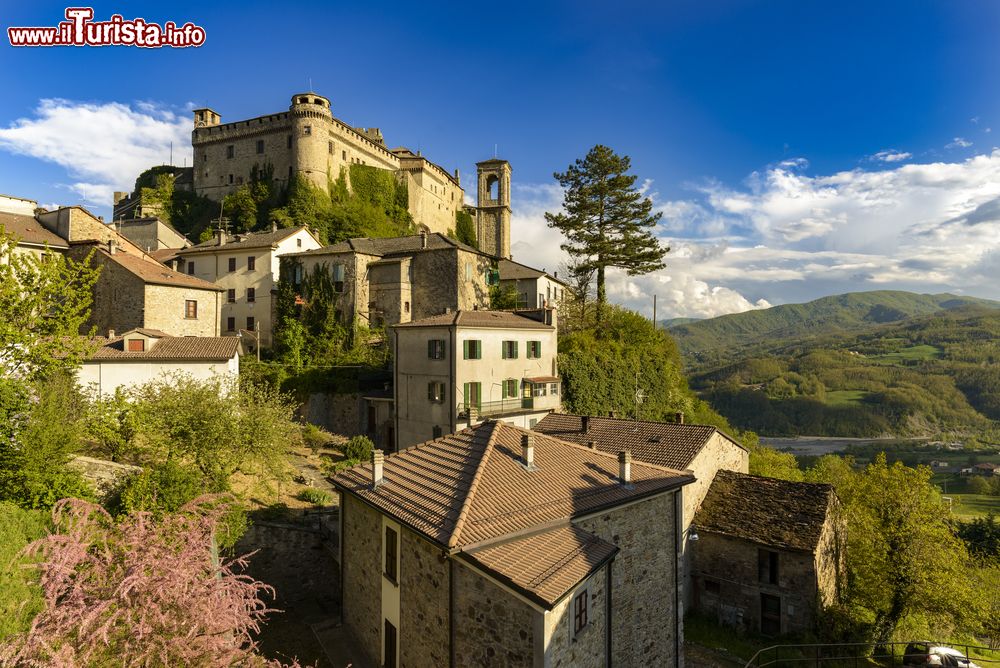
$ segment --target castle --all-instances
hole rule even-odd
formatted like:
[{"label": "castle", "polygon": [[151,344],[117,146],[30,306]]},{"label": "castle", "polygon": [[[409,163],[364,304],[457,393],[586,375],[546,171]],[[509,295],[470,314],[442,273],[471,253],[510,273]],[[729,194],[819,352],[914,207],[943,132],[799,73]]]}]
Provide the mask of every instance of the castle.
[{"label": "castle", "polygon": [[296,174],[327,192],[331,180],[343,173],[349,178],[349,167],[356,163],[394,172],[398,181],[407,183],[408,209],[422,231],[446,233],[455,229],[457,212],[468,209],[475,219],[478,243],[481,250],[496,257],[510,257],[510,165],[506,160],[494,159],[477,163],[478,199],[476,208],[466,207],[458,170],[450,172],[405,147],[388,149],[379,128],[352,127],[332,115],[329,99],[312,92],[294,94],[288,111],[222,124],[220,114],[208,108],[194,109],[193,152],[193,188],[196,193],[218,201],[249,180],[253,171],[268,168],[277,183],[287,183]]}]

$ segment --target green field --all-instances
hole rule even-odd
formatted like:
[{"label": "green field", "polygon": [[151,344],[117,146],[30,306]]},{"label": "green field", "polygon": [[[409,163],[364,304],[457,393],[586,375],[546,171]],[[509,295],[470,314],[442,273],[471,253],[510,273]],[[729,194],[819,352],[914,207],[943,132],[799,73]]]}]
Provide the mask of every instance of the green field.
[{"label": "green field", "polygon": [[869,359],[873,361],[889,364],[902,365],[910,362],[923,361],[927,361],[940,358],[942,354],[941,349],[931,345],[922,344],[901,349],[895,352],[882,355],[872,356]]},{"label": "green field", "polygon": [[825,396],[825,404],[832,406],[845,406],[858,404],[866,397],[872,393],[861,390],[838,390],[836,391],[828,391]]},{"label": "green field", "polygon": [[954,499],[954,503],[952,510],[955,515],[961,518],[968,519],[978,517],[984,517],[991,512],[996,515],[1000,516],[1000,497],[987,495],[965,494],[948,494],[946,495]]}]

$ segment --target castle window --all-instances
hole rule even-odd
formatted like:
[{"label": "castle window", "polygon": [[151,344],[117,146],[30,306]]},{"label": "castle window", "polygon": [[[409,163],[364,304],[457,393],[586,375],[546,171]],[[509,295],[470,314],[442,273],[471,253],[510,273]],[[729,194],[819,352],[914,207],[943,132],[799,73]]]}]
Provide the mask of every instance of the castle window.
[{"label": "castle window", "polygon": [[288,150],[292,148],[292,135],[287,135],[286,140]]},{"label": "castle window", "polygon": [[306,97],[300,97],[298,101],[303,104],[306,103],[308,103],[308,98]]},{"label": "castle window", "polygon": [[259,155],[264,153],[264,140],[257,140],[256,145],[256,151]]},{"label": "castle window", "polygon": [[309,136],[307,135],[311,135],[311,126],[306,125],[308,126],[304,126],[303,130],[303,134]]},{"label": "castle window", "polygon": [[227,159],[231,159],[234,158],[234,145],[229,145],[226,147]]},{"label": "castle window", "polygon": [[328,151],[330,155],[334,155],[334,145],[333,141],[329,141],[328,144]]},{"label": "castle window", "polygon": [[347,160],[346,151],[347,150],[343,150],[342,153],[342,160],[346,161]]}]

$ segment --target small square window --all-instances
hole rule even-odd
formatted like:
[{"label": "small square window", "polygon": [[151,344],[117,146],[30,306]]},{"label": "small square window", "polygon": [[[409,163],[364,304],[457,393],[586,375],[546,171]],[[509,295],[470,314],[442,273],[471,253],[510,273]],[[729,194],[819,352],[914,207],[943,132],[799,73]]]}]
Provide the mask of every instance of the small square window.
[{"label": "small square window", "polygon": [[255,319],[252,315],[246,318],[246,329],[249,331],[255,331]]},{"label": "small square window", "polygon": [[311,126],[308,126],[308,125],[303,127],[303,134],[307,136],[311,135]]},{"label": "small square window", "polygon": [[254,271],[255,269],[255,260],[256,260],[255,256],[249,256],[247,259],[247,270],[250,271]]},{"label": "small square window", "polygon": [[235,257],[228,259],[228,272],[232,272],[236,271],[237,266],[237,262]]},{"label": "small square window", "polygon": [[264,140],[257,140],[256,145],[256,153],[259,154],[263,154],[264,152],[264,147],[265,145]]},{"label": "small square window", "polygon": [[185,300],[185,319],[197,319],[197,308],[198,304],[196,300]]},{"label": "small square window", "polygon": [[247,289],[246,294],[246,298],[248,303],[255,303],[255,288],[251,287]]},{"label": "small square window", "polygon": [[428,341],[428,358],[433,359],[445,359],[445,340],[440,340],[436,339]]},{"label": "small square window", "polygon": [[236,303],[236,289],[231,288],[227,290],[227,303]]},{"label": "small square window", "polygon": [[127,342],[127,348],[128,352],[145,352],[145,339],[129,339]]}]

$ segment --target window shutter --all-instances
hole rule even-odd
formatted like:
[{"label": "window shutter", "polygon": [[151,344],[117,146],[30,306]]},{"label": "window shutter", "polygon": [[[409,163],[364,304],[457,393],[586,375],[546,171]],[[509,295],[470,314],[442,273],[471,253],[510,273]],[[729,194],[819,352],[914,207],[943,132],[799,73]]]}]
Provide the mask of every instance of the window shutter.
[{"label": "window shutter", "polygon": [[468,408],[469,401],[470,387],[470,383],[464,383],[463,388],[463,402]]},{"label": "window shutter", "polygon": [[428,398],[431,402],[435,400],[434,382],[430,382],[429,384],[428,382]]},{"label": "window shutter", "polygon": [[513,341],[512,359],[517,359],[518,357],[518,347],[519,345],[517,341]]},{"label": "window shutter", "polygon": [[463,355],[464,359],[469,359],[470,355],[470,344],[469,340],[463,340]]},{"label": "window shutter", "polygon": [[536,352],[535,350],[535,353],[536,357],[540,358],[541,356],[541,341],[539,341],[535,343]]},{"label": "window shutter", "polygon": [[428,358],[435,358],[435,340],[428,340]]},{"label": "window shutter", "polygon": [[502,359],[507,359],[508,357],[508,348],[509,342],[503,340],[502,345]]}]

